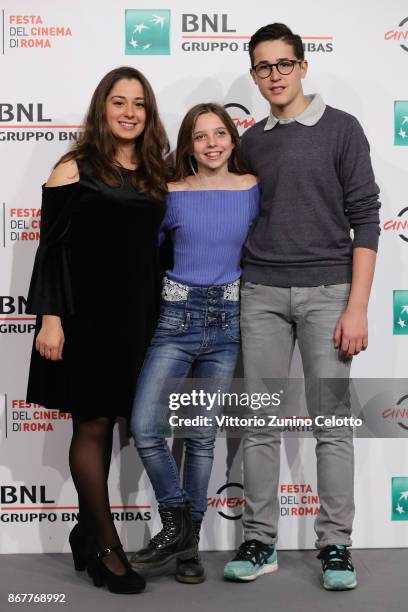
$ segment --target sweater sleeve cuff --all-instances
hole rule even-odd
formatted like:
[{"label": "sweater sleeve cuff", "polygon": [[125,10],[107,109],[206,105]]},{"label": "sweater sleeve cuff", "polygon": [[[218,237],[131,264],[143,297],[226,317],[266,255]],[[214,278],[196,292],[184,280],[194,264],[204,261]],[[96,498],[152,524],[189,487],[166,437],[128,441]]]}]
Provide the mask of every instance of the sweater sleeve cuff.
[{"label": "sweater sleeve cuff", "polygon": [[361,247],[369,249],[377,252],[378,248],[379,237],[380,231],[378,225],[372,226],[361,226],[354,229],[354,235],[353,248]]}]

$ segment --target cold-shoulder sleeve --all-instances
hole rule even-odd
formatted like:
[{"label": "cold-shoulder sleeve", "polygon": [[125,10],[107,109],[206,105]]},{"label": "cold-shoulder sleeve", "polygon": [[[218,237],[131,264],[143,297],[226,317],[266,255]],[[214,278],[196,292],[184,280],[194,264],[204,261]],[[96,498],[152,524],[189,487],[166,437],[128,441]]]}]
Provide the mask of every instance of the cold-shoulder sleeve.
[{"label": "cold-shoulder sleeve", "polygon": [[74,303],[71,279],[70,250],[70,224],[72,204],[78,189],[79,182],[57,187],[43,187],[41,213],[40,243],[36,254],[30,286],[28,294],[26,312],[32,314],[67,316],[74,314]]}]

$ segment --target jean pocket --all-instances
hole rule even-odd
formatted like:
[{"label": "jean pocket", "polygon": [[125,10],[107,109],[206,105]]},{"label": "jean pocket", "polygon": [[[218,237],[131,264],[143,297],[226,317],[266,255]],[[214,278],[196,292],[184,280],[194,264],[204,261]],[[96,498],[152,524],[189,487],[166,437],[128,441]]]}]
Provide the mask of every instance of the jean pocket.
[{"label": "jean pocket", "polygon": [[179,316],[165,314],[161,313],[159,317],[157,328],[157,332],[162,333],[168,335],[173,335],[184,332],[186,328],[185,319],[184,314]]},{"label": "jean pocket", "polygon": [[340,300],[342,299],[347,300],[349,296],[351,285],[350,283],[342,283],[344,284],[325,285],[319,286],[320,294],[327,298]]},{"label": "jean pocket", "polygon": [[226,334],[232,341],[236,342],[240,342],[241,338],[240,327],[240,314],[235,314],[227,317],[226,322],[224,328],[223,328]]}]

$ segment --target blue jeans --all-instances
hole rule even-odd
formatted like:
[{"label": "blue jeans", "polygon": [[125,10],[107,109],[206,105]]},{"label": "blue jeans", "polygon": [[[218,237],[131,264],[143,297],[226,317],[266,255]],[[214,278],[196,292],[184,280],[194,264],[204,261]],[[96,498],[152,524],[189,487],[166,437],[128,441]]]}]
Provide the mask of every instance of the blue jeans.
[{"label": "blue jeans", "polygon": [[[163,426],[168,414],[168,392],[174,392],[191,371],[193,377],[203,379],[205,391],[228,391],[234,372],[240,346],[239,293],[237,284],[205,287],[188,287],[165,279],[161,311],[159,322],[146,356],[135,395],[131,420],[131,430],[139,453],[154,490],[160,508],[179,507],[190,501],[193,521],[201,521],[207,507],[207,490],[212,468],[216,431],[216,426],[194,428],[194,435],[187,434],[184,439],[185,457],[182,487],[177,466],[164,435]],[[214,418],[218,410],[214,407],[209,415]],[[193,417],[199,413],[195,409]]]}]

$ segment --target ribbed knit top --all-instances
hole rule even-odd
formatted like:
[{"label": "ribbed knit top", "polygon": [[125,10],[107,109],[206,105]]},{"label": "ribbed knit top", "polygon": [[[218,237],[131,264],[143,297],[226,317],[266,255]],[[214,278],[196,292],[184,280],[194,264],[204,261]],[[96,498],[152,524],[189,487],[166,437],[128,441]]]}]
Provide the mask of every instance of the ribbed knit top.
[{"label": "ribbed knit top", "polygon": [[259,188],[257,184],[251,188],[243,190],[202,190],[176,191],[168,193],[166,214],[161,226],[161,233],[170,232],[172,237],[174,256],[174,268],[165,272],[171,280],[191,286],[203,286],[229,284],[241,276],[241,252],[251,223],[259,213]]},{"label": "ribbed knit top", "polygon": [[[376,251],[379,237],[379,189],[375,182],[369,154],[369,146],[362,128],[355,117],[326,105],[323,115],[314,125],[304,125],[296,121],[284,124],[278,123],[270,130],[264,130],[268,119],[262,120],[245,132],[242,138],[241,148],[248,170],[259,177],[261,193],[261,213],[252,228],[244,250],[244,280],[264,285],[286,287],[302,287],[351,282],[353,248],[360,247]],[[355,234],[352,240],[350,230]]]}]

